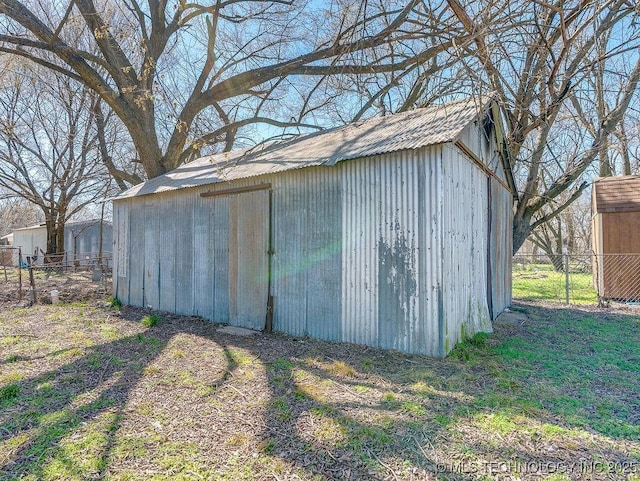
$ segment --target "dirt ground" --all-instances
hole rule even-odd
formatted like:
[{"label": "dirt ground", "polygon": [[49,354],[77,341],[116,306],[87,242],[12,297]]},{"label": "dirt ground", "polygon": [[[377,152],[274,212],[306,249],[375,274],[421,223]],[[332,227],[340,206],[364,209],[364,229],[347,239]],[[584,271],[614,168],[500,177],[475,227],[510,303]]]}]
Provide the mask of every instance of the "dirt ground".
[{"label": "dirt ground", "polygon": [[[93,299],[103,299],[111,295],[111,278],[105,277],[102,281],[96,282],[92,280],[92,273],[86,270],[82,271],[59,273],[42,270],[35,270],[34,281],[36,289],[36,304],[51,304],[51,291],[55,290],[59,291],[59,301],[64,303],[81,302]],[[8,272],[7,281],[5,281],[4,273],[0,270],[0,308],[14,306],[24,306],[29,304],[30,294],[30,286],[29,275],[26,269],[22,270],[22,293],[20,297],[20,286],[17,269],[13,269]]]},{"label": "dirt ground", "polygon": [[640,318],[637,309],[564,308],[550,304],[515,304],[522,317],[497,323],[493,334],[459,346],[448,359],[440,360],[357,346],[268,333],[245,337],[225,334],[218,325],[200,319],[124,306],[118,310],[110,306],[99,284],[61,277],[43,282],[43,289],[59,288],[64,304],[21,308],[7,296],[0,307],[0,479],[54,479],[383,480],[631,480],[640,480]]}]

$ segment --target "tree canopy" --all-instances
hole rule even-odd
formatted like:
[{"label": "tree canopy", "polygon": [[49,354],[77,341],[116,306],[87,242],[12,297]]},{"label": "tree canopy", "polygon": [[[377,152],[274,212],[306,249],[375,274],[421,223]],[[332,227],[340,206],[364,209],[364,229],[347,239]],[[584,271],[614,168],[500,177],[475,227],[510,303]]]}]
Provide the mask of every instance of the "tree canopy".
[{"label": "tree canopy", "polygon": [[637,4],[628,0],[587,1],[583,0],[530,1],[484,0],[327,2],[280,0],[218,0],[211,2],[112,0],[73,0],[53,3],[42,0],[0,0],[0,55],[26,59],[86,87],[97,97],[93,105],[97,127],[105,115],[115,114],[128,133],[144,175],[102,153],[109,172],[121,187],[162,174],[197,156],[216,151],[229,150],[251,138],[302,132],[375,114],[405,110],[429,104],[439,99],[492,91],[506,118],[505,165],[514,199],[514,250],[537,228],[552,220],[586,190],[585,173],[607,175],[619,170],[630,173],[639,142],[637,125],[640,33]]}]

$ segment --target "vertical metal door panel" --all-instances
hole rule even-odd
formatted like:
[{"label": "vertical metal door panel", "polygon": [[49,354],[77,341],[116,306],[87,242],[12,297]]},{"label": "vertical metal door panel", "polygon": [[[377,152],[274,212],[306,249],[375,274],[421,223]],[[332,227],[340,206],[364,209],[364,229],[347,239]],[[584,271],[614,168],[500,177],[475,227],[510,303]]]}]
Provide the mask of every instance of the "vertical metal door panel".
[{"label": "vertical metal door panel", "polygon": [[308,213],[304,211],[304,192],[299,185],[301,179],[299,173],[293,172],[285,176],[274,193],[274,203],[273,207],[274,215],[274,252],[272,263],[275,302],[274,317],[274,327],[276,331],[286,332],[292,335],[299,336],[306,334],[306,302],[307,298],[306,279],[306,272],[301,267],[305,260],[303,250],[304,220]]},{"label": "vertical metal door panel", "polygon": [[114,284],[114,293],[117,298],[126,303],[129,303],[129,283],[128,279],[129,273],[129,254],[130,250],[129,239],[129,211],[131,202],[127,201],[114,202],[113,211],[114,239],[113,253],[114,251],[114,270],[113,274]]},{"label": "vertical metal door panel", "polygon": [[267,190],[261,190],[232,196],[230,200],[230,271],[230,324],[253,329],[263,329],[265,325],[266,309],[268,292],[269,195]]},{"label": "vertical metal door panel", "polygon": [[269,193],[266,189],[260,191],[223,195],[206,199],[202,202],[208,203],[211,214],[212,238],[213,245],[212,266],[214,310],[213,315],[214,320],[252,329],[264,329],[267,307],[269,272],[268,259],[269,237]]}]

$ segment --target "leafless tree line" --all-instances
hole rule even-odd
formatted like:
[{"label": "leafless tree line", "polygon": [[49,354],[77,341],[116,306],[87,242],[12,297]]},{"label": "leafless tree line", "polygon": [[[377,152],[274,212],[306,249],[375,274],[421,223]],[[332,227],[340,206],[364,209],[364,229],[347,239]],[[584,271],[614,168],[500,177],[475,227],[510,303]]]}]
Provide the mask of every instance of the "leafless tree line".
[{"label": "leafless tree line", "polygon": [[[52,3],[41,0],[0,0],[0,57],[11,60],[19,77],[26,71],[55,85],[66,85],[83,110],[84,145],[73,149],[74,155],[96,161],[89,179],[110,178],[120,188],[160,174],[200,155],[230,149],[261,139],[300,133],[382,113],[405,110],[472,93],[493,94],[500,104],[507,124],[503,163],[514,198],[514,250],[533,232],[546,228],[588,188],[588,176],[634,172],[638,161],[639,10],[635,2],[624,0],[587,1],[431,0],[349,2],[340,0],[323,3],[288,0],[219,0],[208,2],[153,0],[72,0]],[[21,83],[14,78],[7,84],[5,71],[2,97],[13,98],[7,92]],[[57,123],[73,124],[72,113]],[[89,200],[92,196],[86,193],[75,198]]]}]

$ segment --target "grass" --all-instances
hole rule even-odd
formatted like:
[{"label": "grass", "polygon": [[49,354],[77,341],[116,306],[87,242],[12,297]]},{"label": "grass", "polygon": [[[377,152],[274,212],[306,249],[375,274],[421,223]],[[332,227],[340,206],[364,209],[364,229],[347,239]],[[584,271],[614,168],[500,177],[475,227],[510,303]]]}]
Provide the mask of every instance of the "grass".
[{"label": "grass", "polygon": [[122,307],[122,303],[120,299],[116,297],[111,297],[108,299],[109,305],[109,307],[115,310],[120,310]]},{"label": "grass", "polygon": [[[565,273],[554,271],[550,264],[532,264],[514,267],[512,285],[514,298],[528,300],[564,301],[566,297],[566,280]],[[598,300],[597,294],[593,286],[593,275],[589,272],[570,271],[569,278],[569,299],[572,304],[595,304]]]},{"label": "grass", "polygon": [[[245,338],[218,334],[216,326],[198,319],[163,314],[150,332],[143,319],[158,315],[126,307],[116,312],[107,305],[38,306],[28,310],[0,310],[0,479],[52,480],[63,479],[167,479],[265,480],[270,479],[436,479],[440,480],[547,479],[640,479],[640,315],[635,311],[550,309],[531,303],[515,306],[530,316],[523,324],[496,324],[494,335],[479,335],[459,345],[448,359],[440,360],[306,339],[302,341],[274,334]],[[576,464],[577,452],[582,459],[573,471],[552,469]],[[84,314],[91,322],[79,321]]]},{"label": "grass", "polygon": [[142,318],[140,322],[145,327],[150,328],[156,326],[162,320],[160,316],[156,314],[151,314],[153,315],[147,315]]}]

